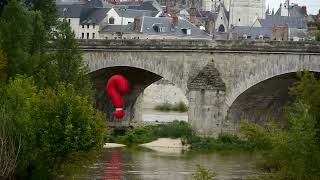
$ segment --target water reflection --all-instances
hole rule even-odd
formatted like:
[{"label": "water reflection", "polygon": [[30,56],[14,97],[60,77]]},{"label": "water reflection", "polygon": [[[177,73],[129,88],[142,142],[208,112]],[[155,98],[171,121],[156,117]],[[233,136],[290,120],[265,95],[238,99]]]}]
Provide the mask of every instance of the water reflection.
[{"label": "water reflection", "polygon": [[104,173],[105,171],[104,179],[107,180],[120,180],[121,170],[121,149],[112,149],[111,154],[111,160],[106,162],[105,164],[105,168]]},{"label": "water reflection", "polygon": [[192,174],[196,168],[196,164],[200,164],[215,171],[218,175],[216,179],[233,179],[256,178],[261,174],[255,169],[255,164],[257,159],[254,154],[244,153],[204,153],[194,152],[172,153],[162,153],[144,149],[136,150],[137,149],[119,148],[115,148],[113,149],[106,149],[101,159],[95,164],[87,170],[87,172],[80,176],[74,177],[74,179],[105,179],[116,180],[120,179],[127,180],[148,180],[152,179],[163,180],[185,180],[192,179]]}]

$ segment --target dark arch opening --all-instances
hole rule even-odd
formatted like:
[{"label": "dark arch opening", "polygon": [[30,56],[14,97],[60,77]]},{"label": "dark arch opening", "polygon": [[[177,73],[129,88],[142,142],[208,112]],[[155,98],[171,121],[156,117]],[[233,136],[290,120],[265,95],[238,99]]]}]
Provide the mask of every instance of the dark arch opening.
[{"label": "dark arch opening", "polygon": [[[271,120],[273,120],[281,125],[284,121],[284,112],[285,108],[292,103],[293,99],[288,93],[289,89],[293,84],[299,80],[296,73],[286,73],[288,74],[279,75],[261,82],[251,87],[238,96],[229,109],[227,115],[224,125],[227,128],[234,130],[239,127],[241,120],[245,119],[253,123],[257,123],[264,126]],[[314,73],[319,78],[320,73]]]},{"label": "dark arch opening", "polygon": [[[146,70],[133,67],[123,66],[113,66],[115,67],[110,67],[98,70],[94,72],[90,73],[91,78],[93,83],[93,87],[95,91],[95,107],[106,114],[109,123],[108,126],[130,127],[129,121],[135,117],[134,106],[136,101],[138,97],[145,88],[154,82],[160,80],[162,77],[154,73],[150,72]],[[107,81],[111,76],[117,74],[121,74],[125,76],[128,80],[129,84],[129,92],[127,95],[123,95],[126,113],[125,117],[121,121],[114,119],[113,114],[114,109],[110,99],[106,96],[106,85]]]},{"label": "dark arch opening", "polygon": [[219,32],[225,32],[225,27],[221,24],[218,29]]}]

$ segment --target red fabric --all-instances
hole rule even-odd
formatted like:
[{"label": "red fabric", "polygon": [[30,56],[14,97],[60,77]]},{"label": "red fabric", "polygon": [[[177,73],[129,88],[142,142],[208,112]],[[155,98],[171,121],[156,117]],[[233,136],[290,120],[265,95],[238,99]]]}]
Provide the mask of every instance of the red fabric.
[{"label": "red fabric", "polygon": [[110,97],[115,108],[123,108],[118,110],[116,109],[113,114],[117,119],[122,119],[125,114],[124,109],[123,111],[124,105],[123,99],[121,95],[121,94],[128,93],[129,90],[128,83],[127,79],[124,76],[120,75],[114,75],[108,80],[106,88],[107,94]]}]

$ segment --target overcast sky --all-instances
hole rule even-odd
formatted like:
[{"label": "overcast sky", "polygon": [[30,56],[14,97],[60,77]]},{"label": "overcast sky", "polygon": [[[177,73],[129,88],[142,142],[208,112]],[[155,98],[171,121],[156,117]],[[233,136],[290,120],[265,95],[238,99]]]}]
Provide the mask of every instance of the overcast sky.
[{"label": "overcast sky", "polygon": [[[308,14],[317,14],[317,13],[320,8],[320,0],[290,0],[290,4],[293,3],[297,3],[302,6],[302,5],[306,5],[307,7]],[[286,1],[284,0],[266,0],[267,2],[267,8],[269,3],[271,11],[273,7],[275,9],[275,13],[277,11],[280,5],[280,3],[284,3]]]}]

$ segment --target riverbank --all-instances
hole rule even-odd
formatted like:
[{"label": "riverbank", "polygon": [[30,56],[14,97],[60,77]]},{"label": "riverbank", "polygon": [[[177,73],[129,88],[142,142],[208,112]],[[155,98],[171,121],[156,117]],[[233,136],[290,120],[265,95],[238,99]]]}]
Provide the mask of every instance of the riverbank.
[{"label": "riverbank", "polygon": [[144,147],[158,152],[171,153],[180,153],[183,151],[188,149],[189,147],[188,145],[184,145],[181,140],[181,138],[174,139],[170,138],[160,138],[156,140],[148,143],[140,144],[141,147]]}]

